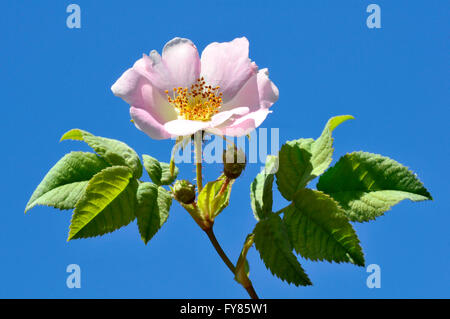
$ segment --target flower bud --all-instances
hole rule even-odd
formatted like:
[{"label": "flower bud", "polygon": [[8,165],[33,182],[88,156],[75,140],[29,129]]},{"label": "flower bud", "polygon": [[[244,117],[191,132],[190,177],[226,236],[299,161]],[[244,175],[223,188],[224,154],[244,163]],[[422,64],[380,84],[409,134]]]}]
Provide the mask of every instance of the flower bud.
[{"label": "flower bud", "polygon": [[246,165],[246,160],[245,153],[241,150],[234,147],[229,147],[228,149],[223,151],[224,174],[226,177],[231,179],[235,179],[240,176]]},{"label": "flower bud", "polygon": [[176,181],[173,187],[173,191],[175,199],[180,202],[184,204],[190,204],[194,202],[196,194],[195,193],[195,187],[193,184],[186,180],[180,180]]}]

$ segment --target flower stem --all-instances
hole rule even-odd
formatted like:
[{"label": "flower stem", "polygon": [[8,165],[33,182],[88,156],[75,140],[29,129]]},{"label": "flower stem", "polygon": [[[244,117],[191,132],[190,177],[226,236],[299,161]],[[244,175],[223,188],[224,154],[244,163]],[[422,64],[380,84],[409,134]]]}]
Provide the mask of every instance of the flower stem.
[{"label": "flower stem", "polygon": [[[217,252],[221,258],[234,275],[236,270],[234,265],[229,259],[221,247],[217,240],[213,231],[212,227],[204,230],[211,242]],[[248,287],[244,287],[247,291],[249,295],[252,299],[259,299],[259,298],[251,283],[249,279],[250,283]]]},{"label": "flower stem", "polygon": [[205,232],[219,255],[230,270],[234,275],[235,272],[235,267],[234,265],[229,259],[221,247],[216,238],[212,228],[210,228],[205,230]]},{"label": "flower stem", "polygon": [[197,184],[198,190],[200,193],[203,187],[202,182],[202,163],[198,163],[197,162],[196,166]]},{"label": "flower stem", "polygon": [[[202,192],[201,191],[203,187],[202,178],[202,142],[203,134],[194,134],[193,138],[195,155],[196,173],[197,186],[198,192]],[[221,247],[216,238],[212,227],[213,223],[205,227],[200,224],[198,225],[204,230],[215,249],[223,261],[235,276],[236,269],[234,265],[227,256]],[[252,299],[259,299],[254,289],[250,280],[248,282],[244,287]],[[231,181],[227,178],[222,187],[220,191],[220,195],[223,194],[230,182]]]},{"label": "flower stem", "polygon": [[244,287],[247,291],[249,295],[252,299],[259,299],[258,295],[257,294],[252,285],[248,286],[250,287]]},{"label": "flower stem", "polygon": [[196,168],[196,175],[198,192],[202,192],[201,191],[203,187],[202,180],[202,141],[200,137],[200,139],[195,136],[194,139],[195,160]]}]

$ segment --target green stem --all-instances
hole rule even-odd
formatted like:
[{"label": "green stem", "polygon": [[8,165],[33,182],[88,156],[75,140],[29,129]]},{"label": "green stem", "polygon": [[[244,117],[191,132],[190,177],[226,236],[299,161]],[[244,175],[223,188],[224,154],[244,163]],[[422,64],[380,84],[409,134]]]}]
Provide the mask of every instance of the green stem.
[{"label": "green stem", "polygon": [[250,287],[244,287],[247,291],[249,295],[252,299],[259,299],[258,295],[257,294],[252,285],[248,286]]},{"label": "green stem", "polygon": [[[203,189],[202,178],[202,133],[199,139],[197,133],[194,137],[194,145],[195,157],[196,171],[197,187],[199,193]],[[200,225],[207,235],[213,246],[223,261],[235,276],[236,269],[234,265],[227,256],[221,247],[216,238],[212,228],[212,222],[211,225],[205,228]],[[247,286],[243,286],[246,290],[252,299],[259,299],[254,289],[250,280],[248,280]],[[228,177],[220,191],[221,195],[224,192],[230,181]]]},{"label": "green stem", "polygon": [[203,187],[202,180],[202,140],[197,138],[195,135],[194,140],[195,159],[196,167],[196,172],[197,184],[198,192],[202,192],[201,191]]},{"label": "green stem", "polygon": [[[234,265],[227,256],[221,247],[217,240],[213,231],[212,227],[204,230],[211,242],[217,252],[221,258],[230,270],[234,275],[236,270]],[[249,295],[252,299],[259,299],[259,298],[250,280],[249,279],[249,284],[246,288],[244,285],[244,287]]]},{"label": "green stem", "polygon": [[198,190],[200,193],[203,187],[202,182],[202,164],[197,162],[196,166],[197,184]]},{"label": "green stem", "polygon": [[235,273],[235,267],[234,265],[229,259],[221,247],[216,238],[212,228],[210,228],[205,230],[205,232],[210,240],[215,249],[221,258],[233,274]]}]

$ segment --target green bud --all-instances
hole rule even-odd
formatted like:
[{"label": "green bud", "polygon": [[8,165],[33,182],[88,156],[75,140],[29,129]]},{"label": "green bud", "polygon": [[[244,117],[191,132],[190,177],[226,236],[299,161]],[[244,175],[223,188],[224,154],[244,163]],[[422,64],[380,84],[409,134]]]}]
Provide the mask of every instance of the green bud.
[{"label": "green bud", "polygon": [[180,202],[184,204],[190,204],[194,202],[196,194],[195,193],[195,187],[193,184],[186,180],[177,180],[174,185],[173,187],[173,191],[175,199]]},{"label": "green bud", "polygon": [[224,173],[225,176],[231,179],[235,179],[240,176],[246,165],[246,160],[245,153],[241,150],[231,146],[226,150],[225,149],[223,153]]}]

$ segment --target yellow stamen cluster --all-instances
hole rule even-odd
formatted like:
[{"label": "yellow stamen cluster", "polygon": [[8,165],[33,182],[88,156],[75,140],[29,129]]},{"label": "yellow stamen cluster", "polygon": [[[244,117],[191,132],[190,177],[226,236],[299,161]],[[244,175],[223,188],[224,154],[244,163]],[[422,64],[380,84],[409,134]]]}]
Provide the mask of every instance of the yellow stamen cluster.
[{"label": "yellow stamen cluster", "polygon": [[206,85],[204,78],[203,77],[199,79],[189,88],[178,87],[173,89],[173,96],[171,97],[168,90],[165,91],[168,100],[171,105],[175,107],[181,117],[188,120],[203,121],[209,121],[214,114],[218,113],[219,109],[222,104],[222,93],[219,92],[220,87],[218,86],[214,87]]}]

